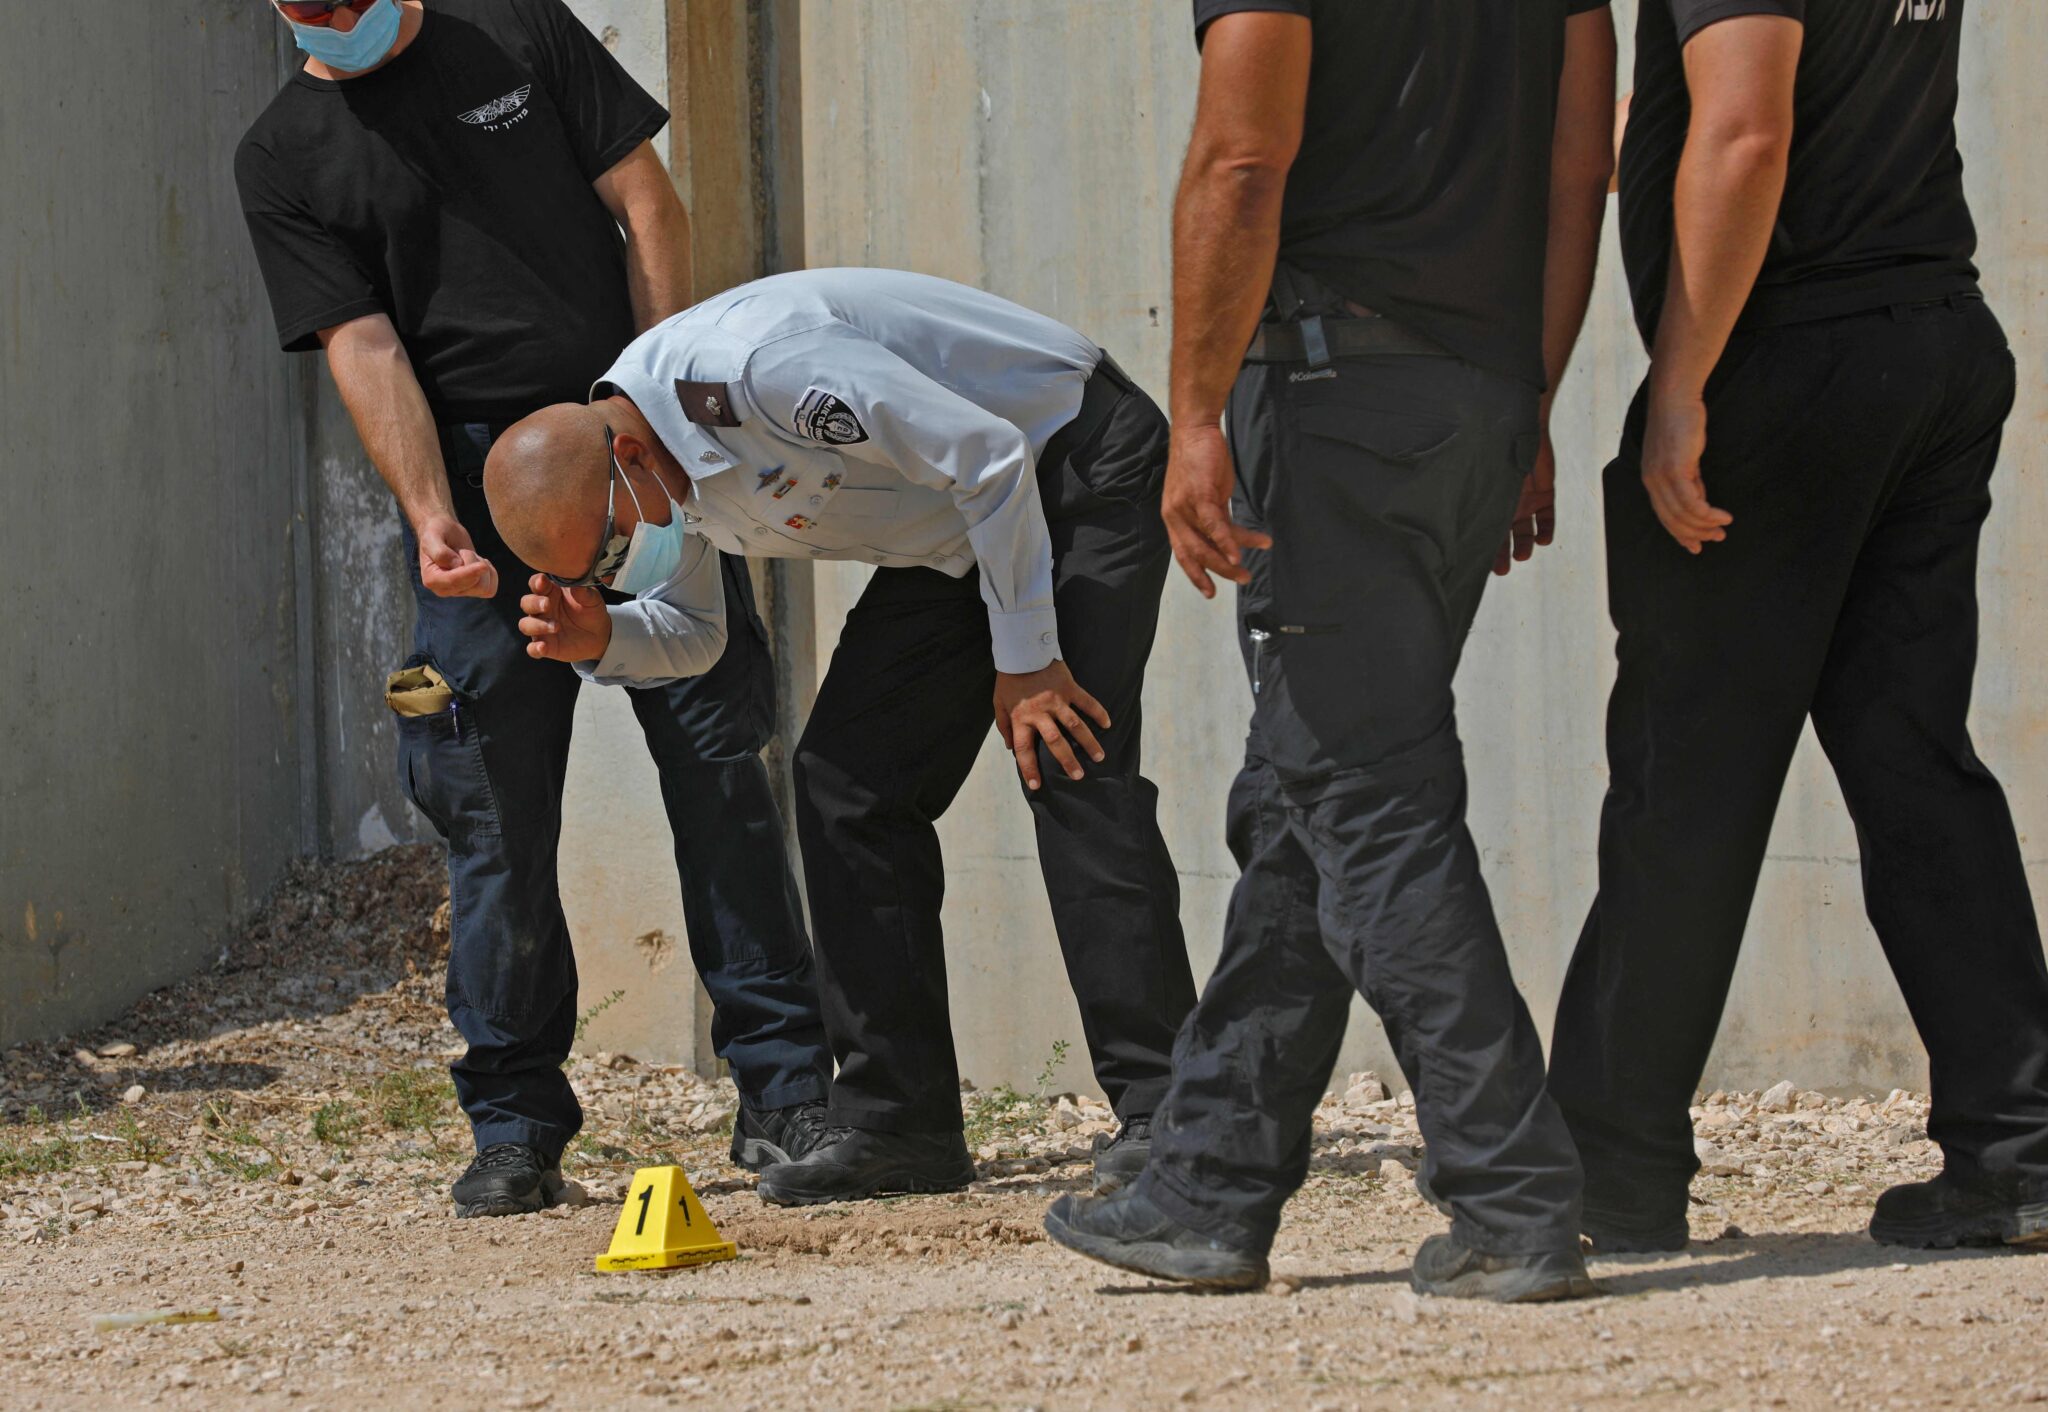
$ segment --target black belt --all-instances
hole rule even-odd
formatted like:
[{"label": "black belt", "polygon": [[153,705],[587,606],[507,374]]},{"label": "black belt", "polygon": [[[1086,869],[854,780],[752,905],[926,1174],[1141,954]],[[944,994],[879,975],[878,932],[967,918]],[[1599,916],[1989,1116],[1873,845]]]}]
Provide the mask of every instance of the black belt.
[{"label": "black belt", "polygon": [[1335,358],[1378,355],[1450,356],[1449,350],[1385,317],[1351,318],[1326,318],[1319,315],[1292,322],[1260,324],[1243,361],[1255,363],[1305,363],[1314,368],[1325,366]]},{"label": "black belt", "polygon": [[1085,382],[1081,404],[1072,420],[1050,438],[1037,461],[1041,467],[1057,467],[1090,442],[1125,396],[1138,391],[1138,386],[1107,353],[1103,352],[1097,366]]}]

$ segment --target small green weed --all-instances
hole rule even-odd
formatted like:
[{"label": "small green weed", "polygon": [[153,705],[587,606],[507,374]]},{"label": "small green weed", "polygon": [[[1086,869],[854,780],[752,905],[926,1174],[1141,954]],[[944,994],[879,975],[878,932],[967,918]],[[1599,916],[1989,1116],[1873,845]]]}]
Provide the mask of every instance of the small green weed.
[{"label": "small green weed", "polygon": [[1034,1095],[1042,1099],[1049,1096],[1051,1086],[1058,1071],[1064,1063],[1070,1047],[1069,1040],[1057,1039],[1053,1042],[1048,1059],[1038,1075],[1034,1088]]},{"label": "small green weed", "polygon": [[583,1040],[589,1024],[605,1011],[623,999],[625,995],[624,989],[617,989],[598,1001],[580,1015],[575,1025],[573,1037],[575,1042],[579,1044]]},{"label": "small green weed", "polygon": [[356,1140],[365,1121],[364,1116],[345,1100],[329,1101],[314,1111],[311,1122],[311,1132],[315,1140],[328,1147],[346,1148]]},{"label": "small green weed", "polygon": [[164,1160],[167,1150],[158,1138],[143,1128],[132,1110],[122,1109],[116,1132],[123,1145],[122,1160],[152,1163]]},{"label": "small green weed", "polygon": [[587,1134],[581,1134],[576,1140],[573,1150],[578,1157],[591,1162],[614,1162],[644,1165],[636,1154],[624,1147],[612,1143],[600,1141]]},{"label": "small green weed", "polygon": [[1019,1138],[1036,1127],[1043,1112],[1042,1101],[1020,1094],[1007,1084],[993,1089],[978,1091],[968,1097],[965,1114],[965,1139],[970,1150],[976,1151],[992,1142],[1000,1147]]},{"label": "small green weed", "polygon": [[37,1138],[25,1136],[18,1140],[11,1136],[0,1136],[0,1178],[40,1175],[68,1171],[79,1164],[81,1155],[78,1145],[60,1131]]},{"label": "small green weed", "polygon": [[386,1074],[372,1085],[367,1096],[377,1117],[387,1126],[400,1131],[431,1132],[448,1121],[454,1098],[453,1086],[446,1074],[436,1070],[410,1069]]},{"label": "small green weed", "polygon": [[209,1149],[206,1153],[207,1160],[217,1169],[246,1182],[259,1181],[270,1176],[277,1171],[277,1163],[268,1155],[261,1158],[248,1157],[232,1150]]}]

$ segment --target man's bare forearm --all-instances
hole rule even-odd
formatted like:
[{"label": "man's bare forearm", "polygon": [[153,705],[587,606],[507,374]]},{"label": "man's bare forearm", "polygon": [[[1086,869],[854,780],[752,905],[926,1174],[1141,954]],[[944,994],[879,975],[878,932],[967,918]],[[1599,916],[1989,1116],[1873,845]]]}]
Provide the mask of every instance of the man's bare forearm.
[{"label": "man's bare forearm", "polygon": [[1802,31],[1798,23],[1777,17],[1747,16],[1711,25],[1688,43],[1685,58],[1688,86],[1693,95],[1692,114],[1673,189],[1674,234],[1665,298],[1652,350],[1651,393],[1665,399],[1698,399],[1750,295],[1766,255],[1784,189],[1792,135],[1792,98]]},{"label": "man's bare forearm", "polygon": [[1217,425],[1264,305],[1277,259],[1286,169],[1221,155],[1190,151],[1175,206],[1173,294],[1174,322],[1170,386],[1170,418],[1176,430]]},{"label": "man's bare forearm", "polygon": [[377,315],[355,320],[320,333],[332,374],[367,453],[415,529],[434,517],[455,518],[435,422],[404,348],[387,317]]},{"label": "man's bare forearm", "polygon": [[1613,163],[1615,40],[1610,12],[1603,8],[1572,17],[1568,23],[1566,55],[1553,141],[1544,281],[1543,358],[1546,378],[1545,413],[1565,373],[1591,297]]},{"label": "man's bare forearm", "polygon": [[691,249],[691,228],[688,214],[679,202],[632,221],[625,227],[628,288],[637,332],[643,332],[692,304],[693,293],[693,263]]},{"label": "man's bare forearm", "polygon": [[623,233],[629,296],[637,332],[643,332],[690,305],[694,297],[691,221],[668,172],[651,142],[644,141],[593,182],[594,190]]},{"label": "man's bare forearm", "polygon": [[1279,250],[1282,208],[1287,178],[1301,141],[1312,48],[1311,28],[1304,16],[1249,11],[1221,16],[1208,27],[1195,120],[1175,202],[1173,293],[1174,326],[1169,395],[1170,418],[1176,433],[1217,427],[1271,285]]},{"label": "man's bare forearm", "polygon": [[1674,238],[1666,293],[1653,348],[1651,382],[1654,394],[1699,397],[1747,301],[1767,251],[1785,181],[1785,152],[1744,142],[1689,142],[1678,169],[1674,197]]}]

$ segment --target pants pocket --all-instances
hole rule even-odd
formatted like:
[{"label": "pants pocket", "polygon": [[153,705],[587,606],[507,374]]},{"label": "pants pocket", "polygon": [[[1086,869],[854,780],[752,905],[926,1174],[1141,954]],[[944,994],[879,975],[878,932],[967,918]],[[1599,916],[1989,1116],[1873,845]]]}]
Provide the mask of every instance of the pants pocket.
[{"label": "pants pocket", "polygon": [[1150,398],[1138,391],[1123,394],[1086,441],[1071,449],[1055,480],[1040,483],[1048,519],[1067,518],[1112,506],[1156,515],[1155,507],[1162,491],[1168,452],[1168,433],[1164,418]]},{"label": "pants pocket", "polygon": [[500,831],[499,814],[484,763],[473,701],[458,695],[447,709],[426,715],[399,715],[399,780],[408,799],[426,816],[444,840],[456,845],[472,837],[497,835]]}]

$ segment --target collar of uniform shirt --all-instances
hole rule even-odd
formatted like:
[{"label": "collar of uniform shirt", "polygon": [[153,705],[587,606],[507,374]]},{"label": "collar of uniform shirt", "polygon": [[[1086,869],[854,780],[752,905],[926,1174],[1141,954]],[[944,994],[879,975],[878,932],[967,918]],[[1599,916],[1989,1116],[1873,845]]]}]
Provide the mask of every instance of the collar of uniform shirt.
[{"label": "collar of uniform shirt", "polygon": [[616,394],[627,396],[647,419],[668,450],[684,468],[694,482],[730,470],[736,463],[734,456],[688,418],[677,401],[653,379],[629,370],[615,370],[616,375],[593,384],[589,396],[592,401]]}]

